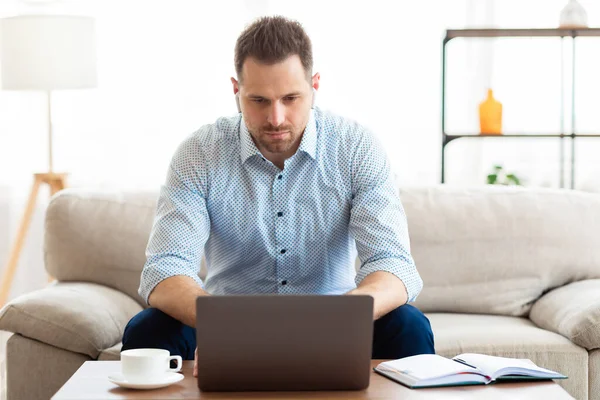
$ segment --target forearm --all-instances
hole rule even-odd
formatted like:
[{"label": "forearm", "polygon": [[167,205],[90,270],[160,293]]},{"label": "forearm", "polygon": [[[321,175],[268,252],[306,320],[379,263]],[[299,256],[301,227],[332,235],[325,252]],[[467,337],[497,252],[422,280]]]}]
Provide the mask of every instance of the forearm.
[{"label": "forearm", "polygon": [[199,296],[205,296],[210,294],[203,290],[191,277],[179,275],[170,277],[160,282],[153,290],[148,298],[148,303],[153,307],[158,309],[191,327],[195,327],[196,323],[196,298]]},{"label": "forearm", "polygon": [[391,273],[383,271],[376,271],[366,276],[362,281],[357,288],[347,293],[350,295],[371,295],[374,299],[374,320],[378,319],[400,306],[407,303],[408,298],[406,288],[401,279]]}]

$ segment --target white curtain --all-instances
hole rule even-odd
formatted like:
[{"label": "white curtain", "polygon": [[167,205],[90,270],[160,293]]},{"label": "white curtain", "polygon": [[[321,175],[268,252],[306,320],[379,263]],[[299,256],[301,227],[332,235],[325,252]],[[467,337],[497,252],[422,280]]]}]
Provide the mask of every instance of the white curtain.
[{"label": "white curtain", "polygon": [[[280,14],[300,20],[313,40],[315,68],[323,77],[316,104],[355,119],[373,129],[387,148],[400,185],[428,185],[440,182],[441,129],[441,43],[446,29],[493,25],[505,27],[555,27],[565,0],[504,0],[342,1],[228,0],[207,2],[194,0],[61,0],[42,5],[20,0],[0,1],[0,17],[37,12],[84,14],[96,17],[98,48],[98,89],[58,92],[53,95],[53,115],[55,139],[55,169],[69,173],[69,186],[116,187],[131,189],[158,189],[176,145],[200,126],[236,111],[229,77],[234,75],[233,51],[236,38],[247,23],[263,14]],[[528,40],[521,44],[456,41],[449,46],[448,83],[448,129],[458,132],[477,132],[477,105],[491,84],[505,108],[504,131],[556,131],[560,45],[554,40],[532,48]],[[47,164],[45,99],[42,93],[0,91],[0,269],[6,261],[29,193],[33,172],[44,172]],[[487,170],[495,163],[502,163],[526,179],[530,185],[556,186],[558,146],[552,141],[505,142],[488,140],[484,142],[455,141],[448,148],[448,183],[471,185],[484,183]],[[11,296],[42,286],[46,281],[42,263],[42,228],[48,192],[41,192]],[[591,40],[580,47],[581,72],[578,124],[583,132],[600,131],[596,116],[599,63]],[[598,169],[593,157],[600,145],[590,141],[579,147],[579,185],[599,188]],[[580,1],[588,9],[590,26],[600,20],[600,6],[594,0]]]}]

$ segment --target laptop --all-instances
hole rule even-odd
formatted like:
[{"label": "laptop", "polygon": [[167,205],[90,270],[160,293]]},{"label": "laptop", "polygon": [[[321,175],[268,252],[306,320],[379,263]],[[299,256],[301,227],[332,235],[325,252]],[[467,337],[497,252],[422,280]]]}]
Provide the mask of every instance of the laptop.
[{"label": "laptop", "polygon": [[198,355],[198,388],[203,391],[276,391],[317,390],[361,390],[368,387],[371,372],[370,363],[372,352],[373,322],[373,300],[372,296],[350,295],[274,295],[263,295],[201,296],[197,298],[197,319],[196,324]]}]

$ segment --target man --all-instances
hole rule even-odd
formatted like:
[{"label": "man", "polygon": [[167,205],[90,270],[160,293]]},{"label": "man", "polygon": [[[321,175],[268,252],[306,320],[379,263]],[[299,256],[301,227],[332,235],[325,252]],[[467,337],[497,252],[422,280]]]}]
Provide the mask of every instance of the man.
[{"label": "man", "polygon": [[[147,249],[147,260],[142,273],[139,293],[151,307],[134,316],[125,329],[122,348],[158,347],[189,360],[195,357],[196,296],[263,293],[371,295],[374,299],[374,319],[373,358],[394,359],[421,353],[434,353],[433,336],[429,322],[421,312],[407,303],[415,299],[422,288],[422,282],[410,254],[406,220],[385,152],[373,135],[356,123],[323,111],[312,105],[321,75],[312,73],[312,49],[310,40],[299,24],[281,17],[264,17],[253,23],[238,38],[235,50],[236,79],[230,78],[240,114],[203,127],[185,140],[175,153],[159,197],[156,216]],[[204,283],[197,275],[203,248],[207,263],[207,275]],[[357,249],[361,263],[359,273],[353,267]]]}]

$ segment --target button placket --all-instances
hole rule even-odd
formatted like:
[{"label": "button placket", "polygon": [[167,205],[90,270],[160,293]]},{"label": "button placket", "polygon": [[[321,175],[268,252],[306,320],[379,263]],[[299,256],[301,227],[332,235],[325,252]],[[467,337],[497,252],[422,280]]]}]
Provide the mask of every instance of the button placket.
[{"label": "button placket", "polygon": [[285,203],[284,199],[285,195],[283,183],[283,175],[280,170],[274,175],[272,186],[273,200],[272,205],[273,207],[272,212],[274,216],[275,242],[275,252],[276,276],[278,284],[278,292],[286,291],[287,283],[287,277],[282,275],[285,274],[286,254],[288,250],[285,241],[285,237],[284,212],[282,211]]}]

